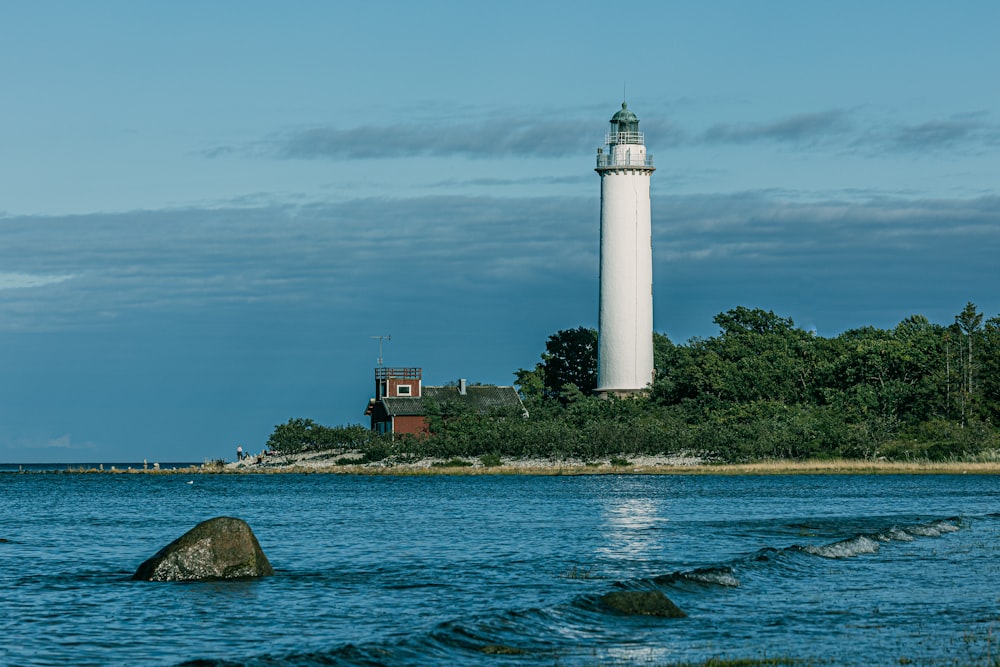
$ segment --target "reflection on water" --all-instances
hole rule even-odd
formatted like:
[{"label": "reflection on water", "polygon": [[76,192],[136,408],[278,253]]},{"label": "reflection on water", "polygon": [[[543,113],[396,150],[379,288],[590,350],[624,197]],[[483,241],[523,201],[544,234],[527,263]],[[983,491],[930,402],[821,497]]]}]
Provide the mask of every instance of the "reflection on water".
[{"label": "reflection on water", "polygon": [[602,556],[614,559],[644,560],[663,548],[658,531],[668,520],[661,506],[661,501],[649,498],[619,498],[609,497],[602,503],[602,533],[607,541],[596,550]]}]

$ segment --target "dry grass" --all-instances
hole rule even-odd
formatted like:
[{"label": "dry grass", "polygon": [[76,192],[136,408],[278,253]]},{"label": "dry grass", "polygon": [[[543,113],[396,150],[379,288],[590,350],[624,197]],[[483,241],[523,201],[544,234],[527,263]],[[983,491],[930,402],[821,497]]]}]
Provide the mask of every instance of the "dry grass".
[{"label": "dry grass", "polygon": [[299,466],[267,470],[275,472],[313,472],[334,474],[381,475],[405,476],[422,475],[613,475],[648,474],[684,475],[786,475],[885,474],[1000,474],[1000,462],[901,462],[837,459],[796,461],[774,460],[742,464],[641,464],[621,466],[605,462],[598,465],[564,461],[530,462],[507,461],[501,466],[393,466],[375,467],[359,465],[324,466],[311,468]]},{"label": "dry grass", "polygon": [[683,470],[678,473],[737,475],[792,475],[817,474],[1000,474],[1000,462],[937,462],[921,461],[905,462],[835,459],[830,460],[807,460],[803,461],[781,460],[766,461],[743,464],[728,464],[696,466],[696,470]]},{"label": "dry grass", "polygon": [[888,474],[1000,474],[1000,462],[898,462],[837,459],[798,461],[779,460],[742,464],[658,465],[637,465],[626,467],[604,464],[595,466],[557,461],[541,464],[534,462],[523,464],[508,462],[499,466],[418,466],[391,466],[375,467],[363,465],[269,467],[244,471],[250,474],[277,474],[288,473],[408,476],[511,475],[630,475],[638,474],[657,475],[783,475]]}]

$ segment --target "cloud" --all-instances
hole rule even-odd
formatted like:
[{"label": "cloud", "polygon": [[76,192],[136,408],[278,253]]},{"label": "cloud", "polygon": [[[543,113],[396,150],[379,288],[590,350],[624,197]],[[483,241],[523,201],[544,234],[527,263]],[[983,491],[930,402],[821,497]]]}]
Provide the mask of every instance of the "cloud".
[{"label": "cloud", "polygon": [[725,123],[713,125],[699,135],[693,142],[711,145],[736,145],[770,143],[793,146],[799,149],[815,149],[820,148],[857,153],[870,157],[877,157],[887,154],[940,152],[980,152],[1000,145],[1000,125],[992,122],[984,112],[957,114],[944,119],[936,119],[915,123],[902,123],[893,119],[877,119],[857,111],[829,110],[790,116],[772,121],[753,124]]},{"label": "cloud", "polygon": [[[758,258],[764,261],[794,261],[797,266],[812,266],[815,271],[836,271],[855,264],[858,256],[882,255],[887,259],[907,250],[914,251],[913,260],[925,265],[946,260],[961,264],[963,258],[983,257],[981,246],[1000,239],[1000,231],[995,222],[1000,210],[1000,196],[965,200],[873,199],[866,202],[832,200],[808,202],[797,202],[773,198],[767,193],[751,192],[714,196],[690,196],[661,199],[659,203],[664,210],[654,223],[661,250],[676,258],[734,257],[744,260]],[[830,263],[815,262],[820,257],[829,258]]]},{"label": "cloud", "polygon": [[592,173],[571,176],[557,177],[496,178],[452,179],[431,183],[426,187],[441,188],[463,186],[512,187],[530,185],[534,186],[557,185],[574,185],[594,182],[594,177]]},{"label": "cloud", "polygon": [[[557,158],[593,152],[603,142],[606,126],[589,118],[583,119],[559,110],[545,112],[498,114],[472,120],[429,121],[345,126],[327,125],[286,130],[249,144],[211,147],[202,151],[203,156],[209,159],[237,155],[275,159],[362,159],[366,160],[429,157],[463,157],[473,159],[522,157]],[[668,147],[681,145],[688,140],[680,129],[670,122],[654,120],[642,124],[644,131],[657,134],[657,146]]]},{"label": "cloud", "polygon": [[[69,330],[104,327],[123,318],[193,318],[229,312],[238,320],[277,322],[335,314],[343,322],[372,317],[373,308],[405,318],[480,308],[544,319],[559,302],[585,322],[596,294],[599,230],[597,197],[525,198],[432,196],[401,199],[358,199],[338,203],[229,209],[191,209],[0,220],[0,259],[9,276],[74,276],[72,280],[36,282],[33,289],[0,290],[0,331]],[[668,305],[667,310],[693,313],[683,328],[699,326],[693,318],[701,307],[719,310],[699,316],[702,326],[728,302],[785,310],[803,306],[823,330],[865,322],[848,304],[870,303],[870,312],[906,306],[915,312],[960,306],[984,286],[1000,282],[993,250],[1000,245],[1000,198],[929,200],[910,198],[832,199],[802,202],[764,191],[719,195],[656,196],[653,203],[656,292],[690,305]],[[32,280],[21,277],[12,282],[22,287]]]},{"label": "cloud", "polygon": [[803,145],[812,145],[845,136],[853,130],[853,123],[846,112],[839,110],[831,110],[819,112],[800,114],[765,123],[751,124],[732,124],[726,123],[714,125],[705,130],[699,138],[700,142],[712,144],[741,144],[765,141],[785,142]]},{"label": "cloud", "polygon": [[0,264],[13,269],[10,275],[53,274],[56,266],[76,276],[73,281],[51,282],[29,293],[23,289],[0,292],[0,329],[54,329],[97,326],[124,315],[170,311],[200,311],[224,308],[245,309],[336,307],[371,304],[373,285],[387,285],[382,299],[413,303],[413,290],[423,291],[425,300],[446,292],[457,294],[502,289],[505,280],[530,280],[548,272],[555,262],[563,272],[589,271],[595,265],[593,203],[585,199],[535,198],[500,200],[490,198],[433,196],[408,199],[360,199],[334,204],[227,209],[184,209],[59,217],[23,217],[0,220],[0,235],[17,241],[0,245]]},{"label": "cloud", "polygon": [[[462,157],[470,159],[557,158],[587,154],[604,140],[598,124],[555,111],[545,113],[493,115],[481,119],[446,122],[419,121],[383,125],[339,126],[320,126],[283,131],[254,143],[237,146],[217,146],[201,152],[207,158],[241,155],[267,159],[363,160]],[[803,150],[835,151],[873,157],[889,154],[940,152],[980,152],[1000,146],[1000,126],[985,112],[959,113],[944,118],[905,123],[896,118],[879,118],[866,109],[829,109],[794,114],[760,122],[717,122],[704,129],[684,128],[668,120],[641,121],[641,127],[650,136],[655,136],[657,149],[699,146],[777,145]]]},{"label": "cloud", "polygon": [[660,308],[656,322],[665,330],[685,338],[718,313],[738,305],[767,308],[817,327],[824,336],[865,325],[890,327],[912,314],[924,314],[934,322],[947,324],[969,299],[990,315],[1000,312],[1000,302],[987,286],[1000,281],[1000,267],[990,258],[1000,241],[1000,230],[995,222],[1000,213],[1000,197],[957,200],[892,199],[883,197],[863,202],[844,200],[797,202],[775,198],[768,193],[751,192],[720,196],[659,198],[654,226],[655,290]]},{"label": "cloud", "polygon": [[73,274],[55,275],[45,275],[25,273],[20,273],[0,272],[0,290],[11,289],[22,289],[45,286],[60,283],[74,278]]},{"label": "cloud", "polygon": [[428,156],[433,157],[462,156],[472,158],[521,156],[542,157],[559,157],[592,150],[595,143],[594,125],[590,122],[558,120],[541,121],[523,118],[508,118],[450,124],[424,124],[350,127],[315,127],[286,133],[272,139],[273,155],[280,158],[311,159],[373,159]]},{"label": "cloud", "polygon": [[94,444],[89,442],[82,444],[74,443],[70,434],[65,434],[57,437],[30,439],[20,439],[7,445],[7,449],[13,450],[58,451],[83,451],[96,449]]},{"label": "cloud", "polygon": [[887,132],[885,137],[876,137],[875,145],[883,145],[887,150],[904,153],[917,152],[932,152],[968,148],[984,148],[1000,145],[1000,127],[987,121],[982,114],[963,114],[943,120],[934,120],[912,125],[905,125]]}]

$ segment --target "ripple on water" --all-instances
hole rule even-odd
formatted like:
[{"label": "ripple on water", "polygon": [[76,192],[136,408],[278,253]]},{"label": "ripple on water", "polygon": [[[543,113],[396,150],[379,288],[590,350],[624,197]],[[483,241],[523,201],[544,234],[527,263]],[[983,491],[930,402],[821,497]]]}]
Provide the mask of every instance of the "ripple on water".
[{"label": "ripple on water", "polygon": [[[325,476],[204,477],[193,490],[177,479],[128,477],[59,475],[19,481],[0,489],[8,506],[0,549],[0,586],[5,592],[0,632],[19,641],[0,648],[0,661],[15,664],[147,664],[263,665],[612,664],[645,656],[656,663],[701,662],[724,649],[731,657],[759,657],[762,653],[834,659],[837,664],[894,663],[903,655],[929,663],[984,652],[983,620],[995,617],[995,595],[987,583],[997,580],[1000,521],[986,513],[996,498],[988,479],[762,479],[645,477],[601,478],[354,479]],[[127,580],[139,563],[202,519],[221,515],[241,516],[251,524],[277,573],[266,581],[159,584]],[[599,604],[602,595],[615,590],[661,590],[689,615],[682,620],[624,616]],[[915,632],[924,637],[969,637],[971,648],[912,643]],[[970,521],[947,518],[957,513],[976,518]]]}]

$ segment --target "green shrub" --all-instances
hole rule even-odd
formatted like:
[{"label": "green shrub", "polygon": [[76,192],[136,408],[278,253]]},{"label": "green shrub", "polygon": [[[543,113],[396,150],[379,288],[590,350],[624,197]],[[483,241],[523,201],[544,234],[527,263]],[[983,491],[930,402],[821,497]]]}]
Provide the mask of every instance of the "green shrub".
[{"label": "green shrub", "polygon": [[380,439],[369,443],[362,451],[362,462],[367,463],[382,461],[392,455],[392,450],[388,442]]},{"label": "green shrub", "polygon": [[488,453],[490,454],[485,454],[480,457],[480,461],[484,467],[496,467],[502,465],[502,461],[500,455],[495,453]]}]

